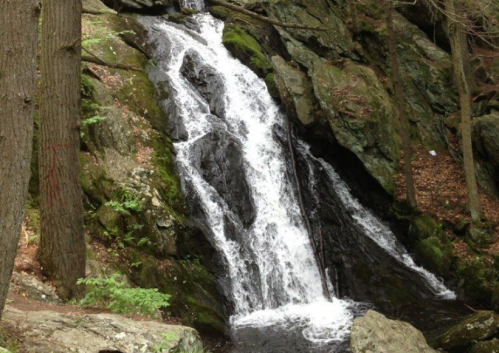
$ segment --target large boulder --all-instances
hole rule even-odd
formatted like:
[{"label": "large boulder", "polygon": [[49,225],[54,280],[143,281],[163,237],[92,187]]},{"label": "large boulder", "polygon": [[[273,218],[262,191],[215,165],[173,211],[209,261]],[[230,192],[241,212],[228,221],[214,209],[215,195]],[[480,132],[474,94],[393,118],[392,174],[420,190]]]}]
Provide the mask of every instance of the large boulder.
[{"label": "large boulder", "polygon": [[491,311],[480,311],[452,327],[436,339],[435,346],[451,352],[463,352],[470,348],[474,342],[479,341],[488,340],[497,334],[499,326],[499,315]]},{"label": "large boulder", "polygon": [[339,143],[357,155],[367,169],[389,193],[393,193],[395,187],[393,176],[395,174],[399,148],[397,142],[398,138],[395,130],[394,111],[390,97],[373,70],[367,67],[346,60],[336,65],[327,62],[314,65],[311,75],[315,94],[325,114],[330,127]]},{"label": "large boulder", "polygon": [[23,333],[23,344],[25,351],[32,353],[58,353],[77,352],[81,353],[114,352],[130,353],[143,352],[190,352],[203,350],[202,343],[197,332],[193,329],[185,326],[167,325],[158,322],[146,321],[134,321],[118,315],[110,314],[98,314],[79,316],[71,316],[52,311],[23,311],[7,306],[3,318],[7,322]]},{"label": "large boulder", "polygon": [[406,322],[391,320],[373,310],[369,310],[365,316],[356,319],[352,327],[351,334],[350,348],[352,353],[434,353],[437,352],[427,344],[426,340],[421,332]]}]

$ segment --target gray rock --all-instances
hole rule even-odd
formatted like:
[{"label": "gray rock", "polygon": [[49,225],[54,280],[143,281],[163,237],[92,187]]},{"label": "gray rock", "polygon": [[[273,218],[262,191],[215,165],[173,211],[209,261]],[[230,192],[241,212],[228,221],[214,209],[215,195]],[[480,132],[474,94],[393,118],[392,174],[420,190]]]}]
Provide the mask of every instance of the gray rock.
[{"label": "gray rock", "polygon": [[352,353],[435,353],[435,350],[429,347],[422,333],[409,324],[401,321],[390,320],[381,314],[370,309],[365,317],[357,318],[354,322],[351,333],[351,337],[350,346]]},{"label": "gray rock", "polygon": [[499,340],[494,338],[493,340],[484,342],[479,342],[473,347],[469,353],[499,353]]},{"label": "gray rock", "polygon": [[478,312],[452,327],[442,335],[437,338],[436,343],[437,347],[447,350],[458,350],[460,351],[470,347],[474,341],[479,341],[486,340],[494,336],[498,332],[499,324],[499,315],[491,311],[478,311]]},{"label": "gray rock", "polygon": [[4,319],[24,333],[24,349],[31,353],[66,353],[70,352],[87,353],[94,353],[104,351],[119,351],[125,353],[156,352],[193,352],[202,351],[202,343],[197,333],[194,329],[182,326],[168,325],[156,322],[146,321],[134,321],[118,315],[108,314],[99,314],[80,316],[70,316],[51,311],[36,311],[24,312],[7,306],[4,315]]},{"label": "gray rock", "polygon": [[281,98],[288,111],[292,113],[304,126],[310,124],[315,121],[319,108],[318,103],[313,93],[313,88],[306,74],[291,65],[279,56],[274,56],[272,60],[275,76],[275,81]]},{"label": "gray rock", "polygon": [[13,285],[11,289],[21,293],[26,294],[30,298],[41,301],[56,303],[60,303],[61,301],[57,295],[54,288],[40,281],[36,277],[15,272],[12,277]]}]

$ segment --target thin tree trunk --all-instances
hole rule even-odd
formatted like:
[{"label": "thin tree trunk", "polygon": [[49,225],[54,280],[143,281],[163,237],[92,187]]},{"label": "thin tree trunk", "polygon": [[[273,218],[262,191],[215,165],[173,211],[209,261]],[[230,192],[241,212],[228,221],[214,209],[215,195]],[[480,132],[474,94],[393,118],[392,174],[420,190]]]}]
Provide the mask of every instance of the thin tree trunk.
[{"label": "thin tree trunk", "polygon": [[59,294],[64,300],[81,295],[83,288],[76,285],[77,279],[85,277],[85,247],[83,231],[83,217],[82,194],[79,175],[79,137],[78,130],[80,118],[81,23],[82,7],[82,0],[44,0],[42,9],[41,60],[42,89],[40,107],[40,148],[39,152],[40,170],[40,202],[41,222],[40,259],[44,272],[53,279]]},{"label": "thin tree trunk", "polygon": [[357,7],[357,0],[351,0],[349,1],[350,9],[350,13],[352,24],[352,30],[354,34],[355,35],[359,34],[358,14]]},{"label": "thin tree trunk", "polygon": [[450,15],[447,19],[448,31],[451,47],[454,72],[454,77],[460,99],[461,121],[461,128],[463,151],[463,160],[466,183],[469,196],[468,205],[473,222],[480,221],[482,215],[478,191],[473,157],[471,117],[471,92],[469,83],[467,79],[465,59],[467,60],[468,50],[466,46],[466,42],[463,38],[465,31],[462,23],[452,20],[459,18],[456,9],[454,0],[445,0],[445,6],[446,12]]},{"label": "thin tree trunk", "polygon": [[27,196],[31,162],[35,98],[37,32],[39,9],[37,0],[19,0],[15,1],[0,1],[0,23],[2,27],[0,31],[0,319],[5,305],[11,277],[24,215],[24,209]]},{"label": "thin tree trunk", "polygon": [[391,69],[392,75],[392,83],[395,95],[397,106],[397,117],[399,129],[403,144],[404,160],[404,173],[406,181],[406,195],[408,201],[412,208],[417,208],[416,193],[414,183],[412,163],[412,154],[413,156],[410,137],[410,125],[406,113],[406,103],[403,91],[403,87],[401,77],[398,57],[396,45],[396,40],[393,25],[393,5],[392,0],[387,0],[385,3],[386,19]]}]

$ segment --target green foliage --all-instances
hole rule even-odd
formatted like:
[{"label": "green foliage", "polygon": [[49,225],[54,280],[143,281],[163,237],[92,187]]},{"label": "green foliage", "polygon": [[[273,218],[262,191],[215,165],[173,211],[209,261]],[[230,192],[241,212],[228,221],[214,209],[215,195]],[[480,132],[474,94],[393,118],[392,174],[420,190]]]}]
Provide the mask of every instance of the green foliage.
[{"label": "green foliage", "polygon": [[133,193],[130,189],[126,187],[122,187],[121,192],[121,201],[116,201],[112,200],[107,202],[106,205],[111,207],[117,212],[122,215],[126,216],[130,216],[132,211],[136,213],[142,211],[143,205],[138,196]]},{"label": "green foliage", "polygon": [[107,118],[103,116],[96,116],[83,120],[82,125],[85,126],[89,126],[93,125],[106,121]]},{"label": "green foliage", "polygon": [[93,30],[92,34],[83,38],[82,43],[82,48],[88,49],[94,45],[97,45],[106,42],[106,41],[115,39],[121,35],[128,34],[135,34],[135,32],[131,30],[127,30],[118,32],[112,30],[108,27],[104,25],[102,21],[97,19],[98,20],[90,21],[87,23],[92,26]]},{"label": "green foliage", "polygon": [[126,284],[119,280],[120,273],[116,273],[108,278],[91,278],[79,279],[77,283],[87,285],[89,288],[85,297],[80,301],[80,305],[85,306],[104,306],[116,313],[133,313],[147,315],[153,318],[157,318],[157,310],[161,308],[165,308],[169,306],[170,295],[161,293],[155,288],[148,289],[140,288],[126,288]]}]

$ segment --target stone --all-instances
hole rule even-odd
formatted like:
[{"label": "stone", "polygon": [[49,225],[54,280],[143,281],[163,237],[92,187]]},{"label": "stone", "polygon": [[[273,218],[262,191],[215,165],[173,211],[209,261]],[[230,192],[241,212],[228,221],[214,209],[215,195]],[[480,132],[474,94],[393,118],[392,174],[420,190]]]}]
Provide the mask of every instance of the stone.
[{"label": "stone", "polygon": [[25,351],[32,353],[65,353],[69,352],[90,353],[102,352],[106,351],[127,353],[146,352],[200,352],[204,348],[197,332],[193,329],[185,326],[168,325],[151,321],[135,321],[115,314],[97,314],[78,316],[71,316],[52,311],[23,311],[7,306],[2,319],[24,333],[23,344]]},{"label": "stone", "polygon": [[306,125],[313,123],[315,121],[317,112],[320,108],[316,99],[313,93],[313,88],[307,75],[287,62],[281,56],[275,56],[271,58],[274,71],[276,84],[282,101],[286,107],[288,112],[292,112],[295,118],[299,120],[301,124]]},{"label": "stone", "polygon": [[326,117],[330,127],[339,143],[344,147],[353,152],[364,164],[369,173],[375,177],[388,193],[393,194],[395,187],[393,176],[397,168],[397,163],[399,151],[398,137],[395,131],[394,110],[389,96],[373,70],[367,67],[346,60],[337,64],[329,62],[314,65],[311,76],[315,94]]},{"label": "stone", "polygon": [[34,276],[16,272],[13,272],[12,279],[13,285],[11,286],[11,290],[14,290],[21,294],[25,294],[28,297],[36,300],[55,303],[60,303],[62,302],[56,293],[55,288],[52,287],[42,282]]},{"label": "stone", "polygon": [[436,339],[435,347],[447,350],[461,352],[470,347],[474,341],[481,341],[486,340],[494,336],[498,332],[499,324],[499,315],[491,311],[479,311],[452,327]]},{"label": "stone", "polygon": [[484,342],[479,342],[474,346],[473,347],[469,353],[499,353],[499,340],[495,338],[493,340]]},{"label": "stone", "polygon": [[437,352],[427,344],[426,340],[421,332],[409,324],[405,322],[387,319],[385,316],[370,309],[365,316],[355,319],[351,330],[350,347],[352,353],[433,353]]}]

